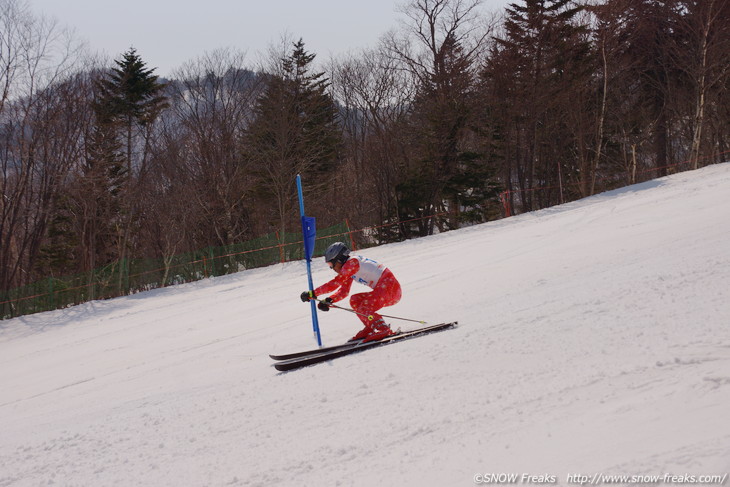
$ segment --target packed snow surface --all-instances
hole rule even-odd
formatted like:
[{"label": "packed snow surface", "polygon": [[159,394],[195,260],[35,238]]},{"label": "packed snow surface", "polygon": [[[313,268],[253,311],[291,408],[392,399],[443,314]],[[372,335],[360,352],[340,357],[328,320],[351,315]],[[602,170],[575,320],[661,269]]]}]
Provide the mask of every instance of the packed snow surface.
[{"label": "packed snow surface", "polygon": [[[469,486],[516,474],[520,485],[544,481],[566,485],[587,476],[589,483],[609,475],[633,475],[623,485],[651,476],[724,476],[730,467],[730,164],[722,164],[629,187],[542,211],[420,239],[363,250],[362,254],[387,264],[405,287],[402,301],[384,313],[436,322],[459,320],[456,329],[393,344],[288,373],[277,373],[268,355],[315,347],[308,306],[298,296],[307,287],[304,262],[288,263],[189,284],[0,322],[0,486],[71,485],[96,486],[349,486]],[[324,345],[338,344],[359,331],[359,321],[351,313],[335,310],[319,314]],[[319,258],[313,264],[315,284],[334,276]],[[419,325],[393,320],[393,326],[409,329]]]}]

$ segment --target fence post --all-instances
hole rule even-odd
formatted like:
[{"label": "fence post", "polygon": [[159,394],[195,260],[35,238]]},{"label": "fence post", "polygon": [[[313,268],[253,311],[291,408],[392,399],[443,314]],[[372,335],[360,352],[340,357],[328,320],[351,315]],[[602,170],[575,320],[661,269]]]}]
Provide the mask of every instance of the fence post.
[{"label": "fence post", "polygon": [[355,241],[354,240],[353,236],[353,232],[350,225],[349,219],[346,218],[346,224],[350,240],[351,248],[354,252],[355,251],[357,250]]},{"label": "fence post", "polygon": [[275,233],[278,249],[279,249],[280,263],[284,263],[285,261],[284,247],[284,243],[281,239],[278,230]]},{"label": "fence post", "polygon": [[49,305],[48,310],[52,310],[56,309],[56,304],[54,288],[53,278],[49,276],[48,281],[49,301]]},{"label": "fence post", "polygon": [[209,275],[210,277],[214,277],[218,275],[217,273],[216,266],[216,257],[214,254],[213,247],[207,247],[208,255],[210,264],[209,265]]},{"label": "fence post", "polygon": [[86,278],[87,286],[86,284],[87,289],[87,293],[88,293],[86,301],[94,300],[97,295],[97,288],[98,280],[95,275],[93,270],[89,270],[88,278]]},{"label": "fence post", "polygon": [[511,211],[509,201],[508,199],[509,191],[505,191],[501,193],[500,193],[499,197],[502,202],[505,213],[505,217],[510,217],[511,215]]},{"label": "fence post", "polygon": [[130,259],[125,257],[124,261],[123,269],[124,275],[123,273],[124,281],[124,289],[125,295],[131,295],[130,272]]}]

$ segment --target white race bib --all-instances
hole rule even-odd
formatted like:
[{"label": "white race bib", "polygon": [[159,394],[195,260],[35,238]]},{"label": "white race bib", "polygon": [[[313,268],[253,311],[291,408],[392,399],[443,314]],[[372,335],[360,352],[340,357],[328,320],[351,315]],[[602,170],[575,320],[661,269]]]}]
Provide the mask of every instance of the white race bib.
[{"label": "white race bib", "polygon": [[358,260],[359,264],[359,269],[352,277],[352,279],[359,283],[374,289],[376,285],[386,268],[383,264],[379,264],[377,261],[358,255],[351,255],[350,257]]}]

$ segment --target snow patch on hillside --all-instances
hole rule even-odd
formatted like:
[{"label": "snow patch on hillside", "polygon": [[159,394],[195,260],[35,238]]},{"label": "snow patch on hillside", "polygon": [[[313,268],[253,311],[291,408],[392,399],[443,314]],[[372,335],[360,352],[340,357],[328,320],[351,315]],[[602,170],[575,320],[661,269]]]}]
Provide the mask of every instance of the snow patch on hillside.
[{"label": "snow patch on hillside", "polygon": [[[276,373],[267,354],[314,347],[308,307],[297,298],[306,287],[305,264],[296,262],[0,322],[0,485],[311,485],[474,485],[474,475],[492,473],[549,474],[565,485],[569,474],[723,474],[730,471],[730,214],[730,164],[721,164],[606,193],[565,205],[431,237],[368,249],[361,253],[389,265],[404,286],[404,299],[386,313],[437,322],[459,320],[459,328],[403,342],[289,373]],[[341,343],[358,331],[359,321],[351,314],[335,310],[319,315],[325,345]],[[313,266],[316,284],[334,276],[319,259]]]}]

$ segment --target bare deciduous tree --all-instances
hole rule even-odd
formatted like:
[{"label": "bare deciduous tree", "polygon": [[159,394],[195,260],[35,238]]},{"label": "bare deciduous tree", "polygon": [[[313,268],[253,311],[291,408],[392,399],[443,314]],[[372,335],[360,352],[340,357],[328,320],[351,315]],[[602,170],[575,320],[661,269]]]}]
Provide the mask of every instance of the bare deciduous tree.
[{"label": "bare deciduous tree", "polygon": [[[185,192],[186,197],[192,197],[199,228],[206,225],[215,236],[215,240],[209,240],[207,244],[228,245],[254,234],[250,216],[254,210],[251,198],[254,183],[249,165],[244,156],[244,138],[252,117],[256,98],[260,91],[260,79],[245,67],[245,53],[224,49],[211,52],[184,66],[175,73],[180,80],[172,84],[172,110],[165,118],[165,146],[176,149],[174,163],[163,172],[171,177],[190,186]],[[174,194],[167,194],[168,198],[175,198]]]},{"label": "bare deciduous tree", "polygon": [[403,163],[402,159],[406,142],[405,125],[410,104],[415,96],[416,88],[413,77],[394,59],[382,49],[365,50],[357,57],[351,56],[346,59],[333,61],[330,66],[334,96],[342,106],[342,123],[345,136],[345,155],[346,170],[337,172],[335,188],[347,188],[331,193],[337,201],[346,200],[351,211],[350,217],[359,222],[373,225],[397,217],[397,199],[395,188],[401,178]]},{"label": "bare deciduous tree", "polygon": [[718,102],[718,89],[726,84],[730,76],[730,65],[726,59],[730,50],[730,2],[719,0],[684,0],[677,19],[677,45],[673,46],[672,53],[678,69],[684,73],[691,82],[693,104],[691,146],[689,152],[689,158],[695,170],[699,165],[703,135],[708,109]]},{"label": "bare deciduous tree", "polygon": [[73,73],[80,49],[71,35],[46,18],[32,16],[26,3],[14,0],[5,0],[0,2],[0,140],[0,284],[2,290],[29,282],[44,239],[54,200],[69,170],[80,155],[80,125],[83,118],[74,119],[70,114],[78,109],[78,100],[73,91]]},{"label": "bare deciduous tree", "polygon": [[[477,68],[476,63],[490,32],[480,15],[480,0],[414,0],[403,6],[403,12],[407,18],[402,37],[394,34],[386,45],[390,54],[417,80],[418,91],[413,101],[412,110],[413,145],[419,152],[412,157],[413,165],[408,169],[409,177],[399,185],[399,217],[403,220],[431,215],[446,208],[450,215],[450,227],[456,227],[461,206],[460,195],[471,191],[464,186],[466,178],[456,183],[461,168],[468,161],[461,156],[467,151],[463,144],[474,105],[472,98]],[[417,230],[422,234],[433,233],[436,219],[432,218]]]}]

